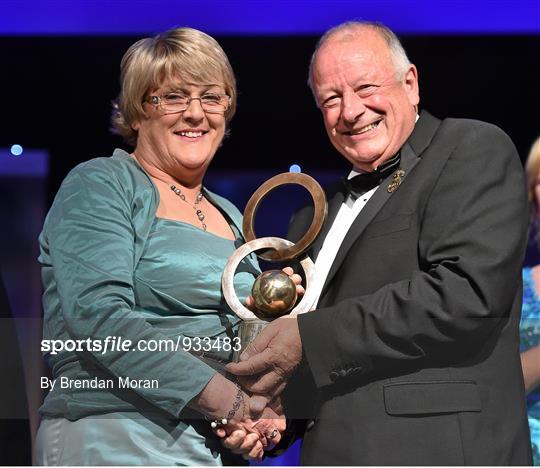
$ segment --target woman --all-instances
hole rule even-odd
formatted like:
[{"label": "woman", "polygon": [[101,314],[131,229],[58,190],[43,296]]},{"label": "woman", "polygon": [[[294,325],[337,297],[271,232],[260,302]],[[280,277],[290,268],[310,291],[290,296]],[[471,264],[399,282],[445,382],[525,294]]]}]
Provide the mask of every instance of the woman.
[{"label": "woman", "polygon": [[[74,465],[218,465],[243,461],[222,447],[205,416],[226,431],[249,434],[237,452],[261,458],[262,449],[278,442],[285,422],[269,409],[255,423],[248,418],[249,396],[221,373],[236,344],[233,330],[238,320],[224,302],[220,288],[220,275],[229,256],[241,242],[241,215],[231,203],[203,188],[203,177],[225,134],[236,107],[235,77],[225,53],[214,39],[194,29],[180,28],[134,43],[124,55],[121,66],[121,90],[112,125],[135,148],[132,155],[117,149],[111,157],[94,159],[78,166],[66,177],[49,212],[40,239],[44,302],[44,340],[42,348],[54,372],[50,390],[40,411],[43,418],[38,434],[36,459],[39,464]],[[253,259],[247,258],[235,278],[238,295],[246,297],[259,267]]]},{"label": "woman", "polygon": [[[527,397],[529,421],[533,453],[534,465],[540,465],[540,322],[540,264],[532,267],[524,267],[523,272],[523,301],[522,316],[520,325],[521,343],[521,359]],[[529,200],[531,208],[531,240],[537,251],[540,237],[540,138],[538,138],[532,147],[527,160],[526,167],[528,186]],[[532,248],[528,248],[528,257]]]}]

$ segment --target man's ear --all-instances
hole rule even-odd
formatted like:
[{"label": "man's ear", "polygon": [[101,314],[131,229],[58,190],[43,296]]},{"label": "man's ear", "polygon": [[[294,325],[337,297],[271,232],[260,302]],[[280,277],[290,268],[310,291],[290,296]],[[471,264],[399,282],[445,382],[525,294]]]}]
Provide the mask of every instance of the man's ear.
[{"label": "man's ear", "polygon": [[410,102],[413,106],[417,106],[419,103],[419,94],[418,73],[416,68],[412,63],[408,69],[406,73],[403,81],[406,93]]}]

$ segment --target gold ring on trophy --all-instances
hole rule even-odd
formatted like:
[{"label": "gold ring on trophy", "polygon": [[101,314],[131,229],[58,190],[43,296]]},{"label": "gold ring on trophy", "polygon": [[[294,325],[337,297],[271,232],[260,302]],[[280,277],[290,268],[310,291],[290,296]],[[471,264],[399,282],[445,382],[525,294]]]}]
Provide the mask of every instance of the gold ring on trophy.
[{"label": "gold ring on trophy", "polygon": [[297,242],[285,247],[275,247],[268,252],[257,254],[260,258],[269,261],[279,261],[290,260],[298,257],[307,251],[317,237],[324,223],[327,213],[326,198],[323,190],[316,180],[304,173],[289,173],[280,174],[273,177],[261,185],[250,198],[245,209],[243,221],[243,234],[247,243],[256,239],[254,228],[254,219],[260,202],[270,193],[281,185],[298,184],[306,188],[312,197],[314,204],[314,217],[308,230],[304,236]]},{"label": "gold ring on trophy", "polygon": [[[234,275],[238,266],[243,259],[250,254],[258,250],[265,249],[271,249],[271,251],[280,251],[287,248],[293,247],[295,244],[288,240],[276,237],[264,237],[249,241],[238,248],[229,259],[224,269],[222,277],[222,288],[224,297],[227,303],[236,315],[245,321],[253,321],[258,320],[257,316],[241,303],[234,290]],[[312,260],[307,256],[299,261],[305,273],[306,284],[305,293],[300,302],[289,314],[291,316],[307,312],[311,309],[315,299],[315,289],[309,287],[313,279],[313,275],[314,265]]]}]

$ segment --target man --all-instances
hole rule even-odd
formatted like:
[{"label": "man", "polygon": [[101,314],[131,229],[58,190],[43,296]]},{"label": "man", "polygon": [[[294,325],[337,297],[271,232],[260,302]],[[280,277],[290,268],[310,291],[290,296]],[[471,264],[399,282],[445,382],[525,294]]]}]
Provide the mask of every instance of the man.
[{"label": "man", "polygon": [[[312,420],[307,423],[302,450],[302,464],[371,465],[525,465],[531,463],[518,344],[518,324],[521,301],[521,271],[527,227],[527,203],[521,165],[512,142],[500,129],[482,122],[456,119],[438,120],[426,112],[416,115],[419,102],[418,75],[393,32],[378,24],[347,23],[326,33],[315,50],[310,69],[310,83],[332,145],[354,166],[351,175],[362,174],[328,190],[329,216],[322,234],[309,254],[315,259],[320,291],[316,310],[296,318],[282,318],[272,322],[246,350],[241,363],[230,365],[231,371],[244,377],[243,383],[259,397],[259,405],[279,395],[294,372],[298,371],[286,394],[299,394],[305,400],[313,398]],[[290,238],[296,242],[312,220],[311,207],[297,213],[290,228]],[[298,406],[288,406],[289,411],[298,414]]]}]

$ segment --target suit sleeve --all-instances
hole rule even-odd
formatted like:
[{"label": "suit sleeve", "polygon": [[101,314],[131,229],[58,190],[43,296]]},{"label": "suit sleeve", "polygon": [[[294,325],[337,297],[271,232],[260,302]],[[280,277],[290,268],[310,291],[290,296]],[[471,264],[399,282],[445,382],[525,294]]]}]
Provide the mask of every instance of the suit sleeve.
[{"label": "suit sleeve", "polygon": [[371,294],[355,297],[299,317],[299,325],[305,357],[318,387],[332,384],[337,378],[352,372],[363,374],[384,371],[390,373],[426,365],[438,366],[451,363],[465,348],[470,352],[475,345],[479,347],[490,334],[496,333],[509,314],[513,303],[519,297],[521,268],[526,238],[527,205],[522,168],[514,145],[501,130],[487,124],[475,124],[449,157],[430,195],[422,217],[418,246],[419,270],[412,273],[409,279],[386,285]]},{"label": "suit sleeve", "polygon": [[[132,311],[135,301],[133,280],[135,257],[134,246],[136,235],[131,218],[131,208],[129,198],[111,171],[98,167],[78,167],[65,179],[48,216],[44,232],[47,242],[64,325],[69,337],[74,340],[99,340],[103,343],[108,336],[131,340],[133,348],[141,341],[168,339],[141,316]],[[132,390],[154,405],[176,417],[187,403],[204,388],[216,371],[186,352],[173,350],[150,352],[130,349],[126,351],[84,352],[81,357],[94,363],[113,376],[138,380],[157,379],[159,388],[138,388]]]}]

